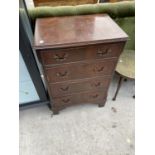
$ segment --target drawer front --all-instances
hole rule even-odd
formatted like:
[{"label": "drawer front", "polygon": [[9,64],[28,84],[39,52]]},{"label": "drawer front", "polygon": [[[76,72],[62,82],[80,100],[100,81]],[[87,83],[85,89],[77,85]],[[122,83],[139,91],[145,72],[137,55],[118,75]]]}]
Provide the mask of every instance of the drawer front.
[{"label": "drawer front", "polygon": [[63,97],[54,98],[54,102],[53,106],[56,107],[60,107],[70,105],[81,103],[100,103],[104,102],[104,99],[105,101],[107,95],[106,91],[101,91],[95,92],[97,91],[93,91],[89,92],[81,93],[76,93],[71,95],[67,95]]},{"label": "drawer front", "polygon": [[117,59],[108,59],[110,60],[98,61],[92,62],[74,63],[70,64],[66,64],[59,66],[55,67],[45,68],[45,72],[47,77],[48,82],[51,83],[60,82],[70,80],[81,79],[86,78],[90,78],[95,76],[112,75],[113,72],[116,64],[117,63]]},{"label": "drawer front", "polygon": [[52,97],[59,97],[59,96],[61,97],[65,95],[75,93],[79,93],[83,91],[101,90],[103,90],[107,89],[111,80],[111,77],[107,76],[103,77],[99,77],[88,79],[72,81],[73,82],[64,82],[52,84],[50,84],[50,90]]},{"label": "drawer front", "polygon": [[80,61],[86,60],[99,59],[113,57],[117,57],[119,56],[121,52],[123,47],[124,47],[124,43],[120,42],[121,43],[113,43],[96,45],[92,46],[88,46],[76,48],[65,49],[53,50],[41,51],[41,60],[43,65],[45,66],[64,63]]}]

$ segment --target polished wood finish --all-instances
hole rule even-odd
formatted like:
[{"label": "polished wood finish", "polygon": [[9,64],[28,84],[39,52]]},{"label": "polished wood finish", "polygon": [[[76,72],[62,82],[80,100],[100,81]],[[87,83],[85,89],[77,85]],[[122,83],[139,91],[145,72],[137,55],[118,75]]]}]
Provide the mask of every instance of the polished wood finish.
[{"label": "polished wood finish", "polygon": [[84,46],[88,44],[95,44],[111,42],[115,42],[127,40],[127,36],[126,34],[108,15],[104,14],[97,14],[99,15],[95,15],[73,16],[60,17],[46,18],[41,18],[36,20],[35,34],[35,38],[34,43],[35,49],[56,48],[71,47]]},{"label": "polished wood finish", "polygon": [[54,103],[55,103],[53,106],[54,110],[58,111],[70,105],[73,105],[81,103],[81,104],[88,103],[94,103],[99,105],[99,107],[104,106],[107,95],[106,93],[108,92],[104,91],[90,91],[91,92],[74,93],[76,94],[67,95],[63,97],[58,97],[54,99]]},{"label": "polished wood finish", "polygon": [[91,61],[78,63],[63,64],[62,66],[58,66],[47,68],[45,68],[45,72],[47,77],[48,82],[51,83],[60,82],[70,80],[80,79],[92,77],[96,76],[111,75],[112,75],[113,71],[115,68],[116,62],[117,64],[117,59],[115,58],[111,59],[107,59],[109,60],[90,62]]},{"label": "polished wood finish", "polygon": [[44,50],[40,52],[41,56],[41,60],[43,65],[46,66],[54,65],[63,63],[76,62],[86,60],[90,60],[101,59],[105,58],[118,57],[120,54],[123,48],[124,43],[122,42],[118,43],[111,43],[94,45],[81,47],[75,48],[60,49],[46,50],[44,52]]},{"label": "polished wood finish", "polygon": [[86,91],[97,90],[95,91],[101,90],[102,90],[102,91],[107,89],[109,85],[111,78],[111,76],[102,76],[104,77],[100,76],[102,77],[89,78],[78,80],[67,81],[58,83],[51,83],[50,85],[51,95],[54,97],[61,97],[65,95],[74,93],[78,93]]},{"label": "polished wood finish", "polygon": [[109,86],[119,57],[124,47],[125,43],[128,37],[108,15],[82,15],[84,16],[60,17],[47,18],[41,19],[37,19],[35,33],[34,42],[34,46],[37,51],[38,56],[41,63],[42,64],[47,86],[49,93],[53,112],[56,114],[62,109],[70,105],[81,103],[97,103],[101,108],[105,104],[107,96]]}]

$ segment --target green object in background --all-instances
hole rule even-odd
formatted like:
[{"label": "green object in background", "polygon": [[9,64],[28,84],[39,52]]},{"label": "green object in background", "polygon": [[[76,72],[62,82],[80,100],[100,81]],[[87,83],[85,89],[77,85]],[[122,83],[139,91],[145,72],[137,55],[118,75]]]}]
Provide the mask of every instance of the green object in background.
[{"label": "green object in background", "polygon": [[29,9],[29,14],[31,19],[34,20],[37,18],[50,17],[59,16],[63,16],[80,15],[88,14],[101,13],[105,13],[109,14],[112,18],[121,17],[125,17],[134,16],[135,14],[135,7],[134,2],[130,1],[123,1],[125,2],[109,3],[89,4],[80,5],[74,6],[67,6],[49,7],[51,6],[45,7],[45,6],[33,8],[34,9]]},{"label": "green object in background", "polygon": [[118,25],[127,33],[129,37],[127,42],[125,46],[125,49],[128,49],[135,50],[135,17],[126,17],[122,18],[116,18],[115,20]]}]

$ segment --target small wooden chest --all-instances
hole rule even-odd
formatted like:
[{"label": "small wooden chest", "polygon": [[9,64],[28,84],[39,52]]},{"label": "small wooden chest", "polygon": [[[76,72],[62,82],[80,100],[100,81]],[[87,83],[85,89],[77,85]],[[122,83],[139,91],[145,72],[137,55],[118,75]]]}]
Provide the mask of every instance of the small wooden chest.
[{"label": "small wooden chest", "polygon": [[42,65],[50,98],[53,112],[56,114],[62,109],[70,105],[81,103],[96,103],[101,107],[105,105],[106,100],[109,86],[119,57],[122,51],[127,40],[127,35],[108,15],[104,14],[99,14],[95,15],[90,15],[72,16],[45,18],[37,19],[36,22],[34,42],[34,46],[36,50],[37,54]]}]

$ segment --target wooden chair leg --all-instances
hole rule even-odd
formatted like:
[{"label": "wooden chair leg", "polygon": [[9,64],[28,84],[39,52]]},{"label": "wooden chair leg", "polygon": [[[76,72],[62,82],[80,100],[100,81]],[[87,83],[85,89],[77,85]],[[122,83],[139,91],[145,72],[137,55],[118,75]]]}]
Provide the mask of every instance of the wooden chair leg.
[{"label": "wooden chair leg", "polygon": [[127,82],[127,79],[125,77],[124,81]]},{"label": "wooden chair leg", "polygon": [[118,93],[122,83],[122,81],[125,79],[121,76],[120,76],[118,84],[117,89],[114,96],[112,100],[115,101]]}]

